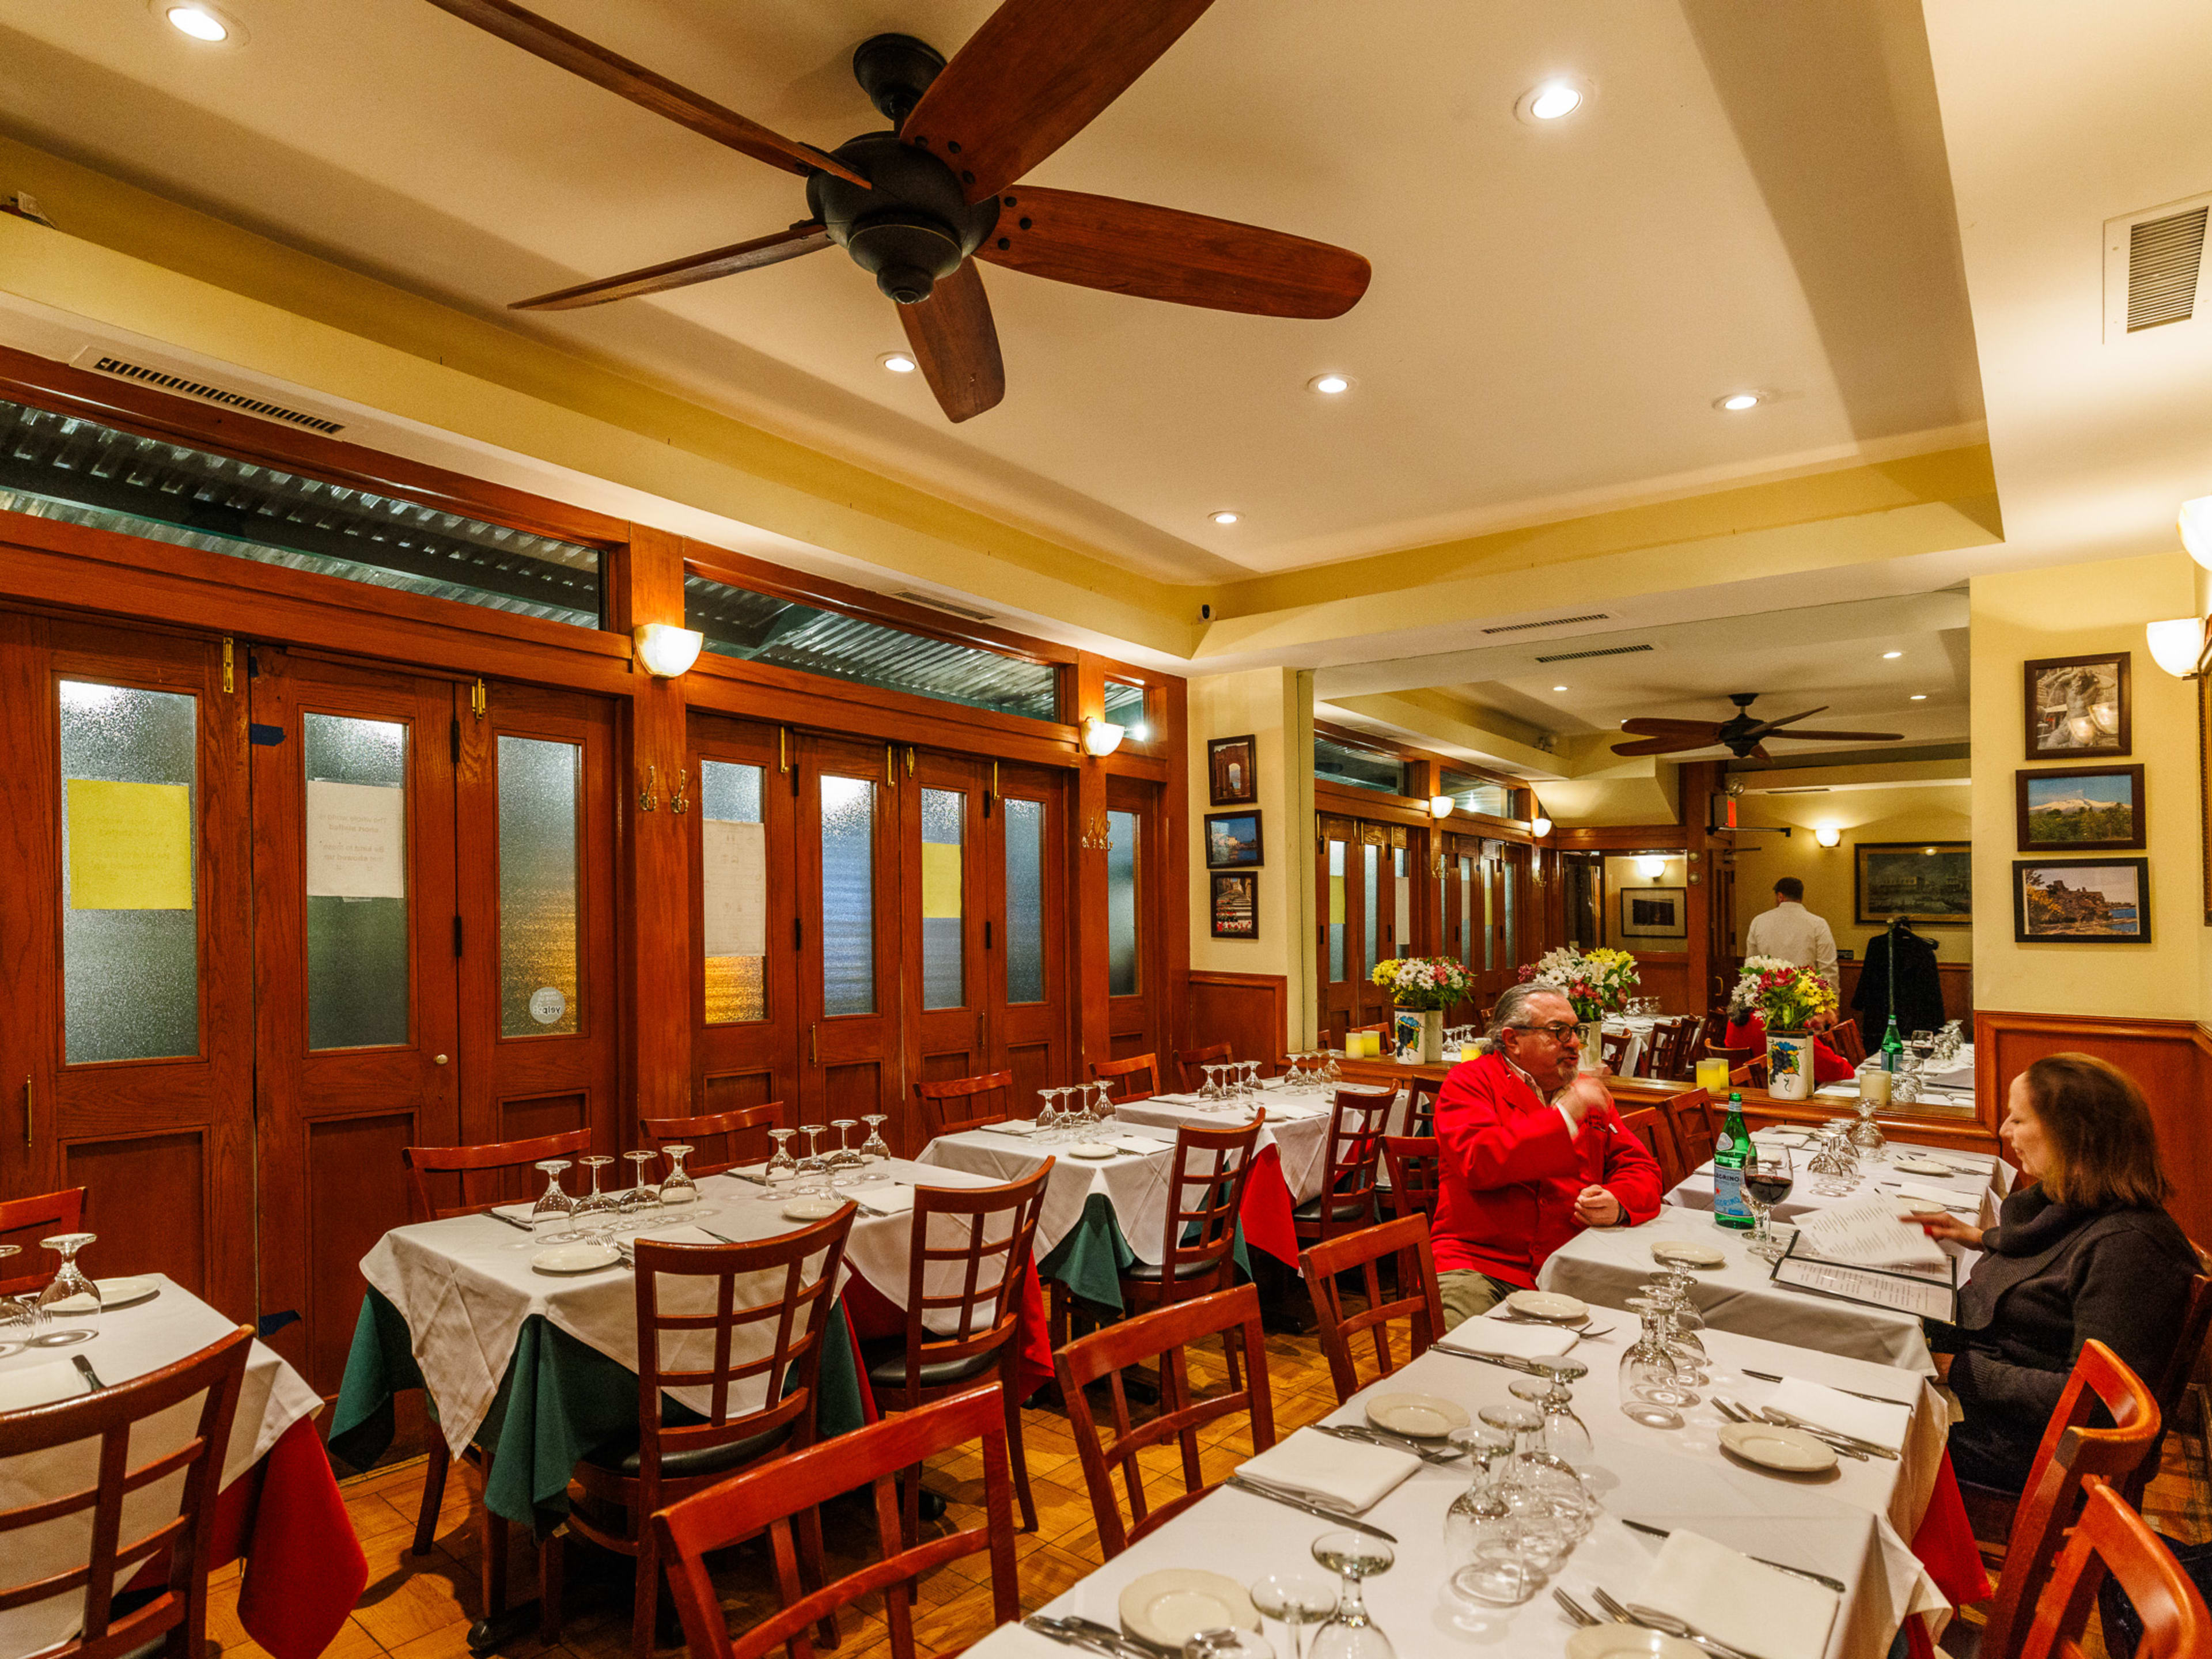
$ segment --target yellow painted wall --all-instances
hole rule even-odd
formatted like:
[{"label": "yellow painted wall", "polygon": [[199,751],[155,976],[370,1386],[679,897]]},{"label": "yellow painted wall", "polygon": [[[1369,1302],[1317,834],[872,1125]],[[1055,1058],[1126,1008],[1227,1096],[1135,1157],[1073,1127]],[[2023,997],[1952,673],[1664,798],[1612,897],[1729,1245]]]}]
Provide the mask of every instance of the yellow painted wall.
[{"label": "yellow painted wall", "polygon": [[[1882,929],[1856,921],[1854,896],[1855,843],[1973,841],[1973,785],[1955,784],[1861,788],[1833,787],[1827,794],[1745,795],[1738,805],[1741,823],[1793,826],[1792,836],[1750,833],[1737,837],[1735,889],[1738,951],[1752,918],[1772,905],[1772,883],[1784,876],[1795,876],[1805,884],[1805,905],[1829,922],[1839,948],[1863,954],[1867,940]],[[1916,931],[1937,945],[1939,963],[1964,963],[1975,959],[1975,927],[1916,925]],[[1819,847],[1814,832],[1823,826],[1838,828],[1843,838],[1833,849]],[[1821,769],[1838,784],[1850,780],[1844,769]],[[1982,904],[1978,867],[1977,906]],[[1978,866],[1984,860],[1978,844]]]},{"label": "yellow painted wall", "polygon": [[[2199,600],[2196,567],[2184,552],[1975,577],[1971,588],[1976,989],[1978,1010],[2207,1020],[2212,1014],[2211,960],[2203,922],[2197,686],[2160,672],[2145,650],[2144,623],[2190,613]],[[2014,944],[2011,889],[2016,847],[2014,772],[2026,767],[2021,664],[2027,659],[2113,651],[2131,653],[2133,753],[2124,759],[2145,766],[2152,935],[2148,944]]]},{"label": "yellow painted wall", "polygon": [[1656,878],[1646,875],[1638,868],[1640,855],[1607,856],[1603,860],[1605,915],[1603,921],[1603,944],[1633,952],[1679,952],[1687,950],[1686,933],[1682,939],[1657,939],[1648,937],[1624,937],[1620,932],[1622,893],[1652,887],[1680,889],[1686,908],[1687,890],[1684,855],[1678,854],[1650,855],[1662,858],[1663,866]]}]

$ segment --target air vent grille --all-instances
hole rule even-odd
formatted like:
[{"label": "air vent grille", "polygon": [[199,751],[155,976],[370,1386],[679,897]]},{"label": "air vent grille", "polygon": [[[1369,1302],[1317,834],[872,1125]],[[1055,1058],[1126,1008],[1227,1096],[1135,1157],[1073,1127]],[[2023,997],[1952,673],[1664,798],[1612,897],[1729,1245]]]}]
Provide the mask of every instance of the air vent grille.
[{"label": "air vent grille", "polygon": [[1832,793],[1830,787],[1821,786],[1820,787],[1803,787],[1790,788],[1777,788],[1768,789],[1765,793],[1774,795]]},{"label": "air vent grille", "polygon": [[895,598],[981,623],[993,621],[993,614],[957,604],[934,596],[909,590],[902,590],[893,594]]},{"label": "air vent grille", "polygon": [[1547,664],[1649,653],[1655,649],[1650,644],[1644,644],[1593,649],[1569,653],[1538,656],[1534,659],[1537,663]]},{"label": "air vent grille", "polygon": [[1486,628],[1481,630],[1485,635],[1501,635],[1565,625],[1585,623],[1610,619],[1610,613],[1600,612]]},{"label": "air vent grille", "polygon": [[2130,333],[2192,319],[2207,226],[2208,207],[2201,207],[2131,225],[2129,240],[2126,330]]},{"label": "air vent grille", "polygon": [[344,424],[278,404],[241,392],[109,356],[99,356],[88,365],[94,370],[301,428],[334,435],[345,429]]}]

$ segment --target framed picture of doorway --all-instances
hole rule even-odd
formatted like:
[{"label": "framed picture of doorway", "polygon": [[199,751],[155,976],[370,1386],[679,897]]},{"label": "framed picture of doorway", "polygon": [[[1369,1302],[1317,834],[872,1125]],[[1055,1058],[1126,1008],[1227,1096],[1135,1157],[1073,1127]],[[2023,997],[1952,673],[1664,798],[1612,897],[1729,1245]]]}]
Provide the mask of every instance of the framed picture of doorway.
[{"label": "framed picture of doorway", "polygon": [[1619,889],[1618,933],[1624,939],[1686,939],[1686,890],[1679,886]]}]

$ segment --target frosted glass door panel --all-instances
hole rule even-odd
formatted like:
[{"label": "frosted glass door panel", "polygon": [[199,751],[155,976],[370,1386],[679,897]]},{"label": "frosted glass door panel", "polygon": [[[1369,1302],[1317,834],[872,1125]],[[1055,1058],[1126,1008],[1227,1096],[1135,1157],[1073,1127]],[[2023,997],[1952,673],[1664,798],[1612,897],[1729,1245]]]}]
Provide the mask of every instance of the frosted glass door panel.
[{"label": "frosted glass door panel", "polygon": [[1493,893],[1498,866],[1495,860],[1486,859],[1483,862],[1483,965],[1486,972],[1496,969],[1496,939]]},{"label": "frosted glass door panel", "polygon": [[960,792],[927,788],[921,792],[921,825],[923,1009],[953,1009],[966,1006],[963,964],[964,894],[963,836],[967,797]]},{"label": "frosted glass door panel", "polygon": [[1109,844],[1108,859],[1109,988],[1111,995],[1133,995],[1139,992],[1138,905],[1139,847],[1139,817],[1134,813],[1109,811]]},{"label": "frosted glass door panel", "polygon": [[701,763],[700,805],[702,818],[705,1020],[709,1024],[759,1022],[768,1018],[766,936],[767,886],[765,827],[762,812],[763,767],[707,759]]},{"label": "frosted glass door panel", "polygon": [[1346,978],[1346,843],[1339,839],[1328,842],[1328,976],[1331,982],[1343,982]]},{"label": "frosted glass door panel", "polygon": [[63,935],[65,1059],[70,1064],[196,1055],[199,1051],[196,881],[197,699],[193,696],[64,679],[58,686],[63,838]]},{"label": "frosted glass door panel", "polygon": [[1009,1004],[1042,1003],[1046,998],[1043,941],[1043,803],[1033,799],[1004,799],[1007,1000]]},{"label": "frosted glass door panel", "polygon": [[1362,845],[1364,876],[1364,955],[1359,965],[1361,978],[1379,961],[1380,915],[1380,848],[1370,843]]},{"label": "frosted glass door panel", "polygon": [[1413,938],[1411,915],[1411,884],[1408,876],[1407,850],[1396,848],[1393,852],[1395,882],[1395,908],[1394,957],[1404,957],[1410,953]]},{"label": "frosted glass door panel", "polygon": [[410,958],[408,895],[407,727],[402,723],[308,713],[302,714],[306,812],[305,901],[307,962],[308,1047],[316,1050],[402,1045],[409,1042]]},{"label": "frosted glass door panel", "polygon": [[823,988],[825,1016],[872,1014],[877,1009],[874,951],[875,902],[873,889],[875,785],[868,781],[825,774],[821,779]]},{"label": "frosted glass door panel", "polygon": [[580,1030],[579,954],[579,811],[582,751],[580,744],[501,734],[497,740],[501,1036],[507,1036],[574,1034]]},{"label": "frosted glass door panel", "polygon": [[1474,859],[1462,855],[1458,861],[1460,909],[1460,939],[1459,959],[1463,964],[1471,965],[1474,942],[1473,903]]}]

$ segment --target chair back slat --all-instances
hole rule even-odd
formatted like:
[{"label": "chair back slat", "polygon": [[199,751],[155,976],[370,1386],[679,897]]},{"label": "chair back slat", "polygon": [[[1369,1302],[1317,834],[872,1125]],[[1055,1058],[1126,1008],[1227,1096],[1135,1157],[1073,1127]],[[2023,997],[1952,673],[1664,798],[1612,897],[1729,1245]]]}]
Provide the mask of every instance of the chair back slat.
[{"label": "chair back slat", "polygon": [[1439,1143],[1431,1136],[1384,1137],[1382,1148],[1391,1184],[1391,1201],[1395,1215],[1420,1214],[1433,1223],[1438,1200],[1441,1169]]},{"label": "chair back slat", "polygon": [[1711,1098],[1705,1090],[1695,1089],[1668,1097],[1661,1106],[1671,1130],[1680,1165],[1685,1175],[1700,1167],[1712,1156],[1717,1135],[1710,1109]]},{"label": "chair back slat", "polygon": [[2056,1563],[2021,1647],[2021,1659],[2082,1659],[2081,1640],[2101,1580],[2108,1571],[2136,1611],[2144,1633],[2136,1650],[2138,1659],[2199,1659],[2212,1649],[2212,1613],[2186,1571],[2149,1526],[2103,1480],[2090,1477],[2080,1519]]},{"label": "chair back slat", "polygon": [[[85,1188],[81,1186],[0,1201],[0,1243],[15,1243],[23,1248],[24,1255],[9,1259],[19,1265],[35,1261],[39,1239],[81,1231]],[[58,1263],[44,1270],[0,1279],[0,1297],[14,1297],[41,1291],[58,1268]]]},{"label": "chair back slat", "polygon": [[[1275,1434],[1257,1291],[1249,1284],[1166,1306],[1101,1329],[1057,1351],[1055,1370],[1097,1522],[1101,1556],[1109,1560],[1211,1491],[1201,1474],[1200,1431],[1225,1417],[1249,1412],[1255,1454],[1272,1447]],[[1192,1390],[1186,1348],[1194,1342],[1215,1334],[1242,1349],[1242,1385],[1199,1397]],[[1180,1448],[1185,1491],[1167,1504],[1153,1507],[1146,1496],[1139,1453],[1173,1442]],[[1121,1374],[1130,1364],[1157,1362],[1160,1397],[1158,1413],[1143,1425],[1132,1425]],[[1103,1436],[1086,1388],[1103,1377],[1109,1379],[1113,1432]],[[1112,1476],[1120,1468],[1131,1510],[1127,1522],[1122,1517]]]},{"label": "chair back slat", "polygon": [[1609,1074],[1618,1076],[1624,1074],[1622,1069],[1626,1063],[1633,1038],[1632,1033],[1605,1030],[1601,1033],[1601,1053],[1602,1063]]},{"label": "chair back slat", "polygon": [[1685,1167],[1670,1119],[1659,1105],[1651,1105],[1621,1113],[1622,1123],[1651,1154],[1660,1168],[1664,1189],[1671,1191],[1695,1165]]},{"label": "chair back slat", "polygon": [[1007,1121],[1012,1116],[1013,1073],[1009,1070],[957,1079],[917,1082],[912,1086],[923,1111],[927,1136],[933,1139]]},{"label": "chair back slat", "polygon": [[1157,1056],[1149,1053],[1123,1059],[1090,1062],[1089,1069],[1093,1081],[1104,1080],[1112,1085],[1112,1098],[1126,1104],[1147,1099],[1158,1092]]},{"label": "chair back slat", "polygon": [[[692,1146],[696,1154],[686,1162],[686,1171],[696,1177],[722,1173],[742,1165],[766,1161],[772,1146],[768,1129],[784,1127],[784,1107],[781,1100],[708,1115],[677,1118],[641,1119],[640,1126],[646,1146],[657,1152],[671,1144]],[[719,1137],[726,1137],[720,1159],[712,1157],[712,1143]]]},{"label": "chair back slat", "polygon": [[1185,1093],[1197,1093],[1203,1084],[1202,1069],[1206,1065],[1231,1061],[1233,1055],[1231,1043],[1221,1042],[1192,1049],[1176,1051],[1174,1057],[1176,1066],[1179,1085]]},{"label": "chair back slat", "polygon": [[1415,1077],[1407,1083],[1407,1112],[1405,1130],[1406,1136],[1417,1138],[1431,1137],[1435,1133],[1435,1115],[1444,1079],[1428,1077]]},{"label": "chair back slat", "polygon": [[1325,1176],[1317,1204],[1319,1239],[1368,1224],[1373,1219],[1376,1180],[1380,1165],[1381,1146],[1395,1100],[1395,1090],[1339,1087],[1334,1096],[1328,1140]]},{"label": "chair back slat", "polygon": [[969,1360],[1003,1349],[1015,1335],[1022,1278],[1030,1266],[1037,1219],[1054,1159],[1049,1159],[1018,1182],[976,1188],[916,1188],[912,1214],[904,1352],[905,1376],[887,1403],[908,1410],[922,1397],[921,1372],[926,1366]]},{"label": "chair back slat", "polygon": [[1674,1080],[1688,1078],[1692,1073],[1689,1055],[1701,1023],[1696,1018],[1684,1017],[1661,1022],[1655,1029],[1638,1066],[1638,1075],[1649,1079]]},{"label": "chair back slat", "polygon": [[1170,1300],[1229,1285],[1237,1224],[1265,1114],[1260,1108],[1249,1126],[1216,1129],[1187,1123],[1179,1127],[1171,1164],[1161,1271],[1162,1296]]},{"label": "chair back slat", "polygon": [[[1390,1322],[1403,1318],[1408,1324],[1410,1358],[1418,1358],[1444,1333],[1443,1317],[1427,1218],[1414,1214],[1318,1243],[1301,1253],[1300,1266],[1319,1323],[1320,1336],[1340,1404],[1361,1389],[1353,1340],[1364,1331],[1371,1336],[1378,1377],[1389,1375],[1395,1368],[1389,1341]],[[1356,1270],[1360,1273],[1365,1307],[1357,1313],[1347,1313],[1338,1276]],[[1393,1255],[1397,1258],[1396,1295],[1386,1300],[1380,1284],[1376,1264]]]},{"label": "chair back slat", "polygon": [[1856,1020],[1840,1020],[1822,1036],[1830,1046],[1855,1067],[1864,1061],[1866,1055],[1863,1035]]},{"label": "chair back slat", "polygon": [[[581,1129],[506,1142],[455,1146],[407,1146],[402,1152],[421,1219],[437,1219],[476,1213],[531,1196],[526,1180],[519,1183],[512,1178],[519,1172],[526,1175],[534,1163],[560,1158],[573,1158],[591,1150],[591,1132]],[[428,1177],[450,1174],[457,1179],[460,1204],[441,1208],[433,1200]],[[483,1177],[472,1186],[471,1176]]]}]

